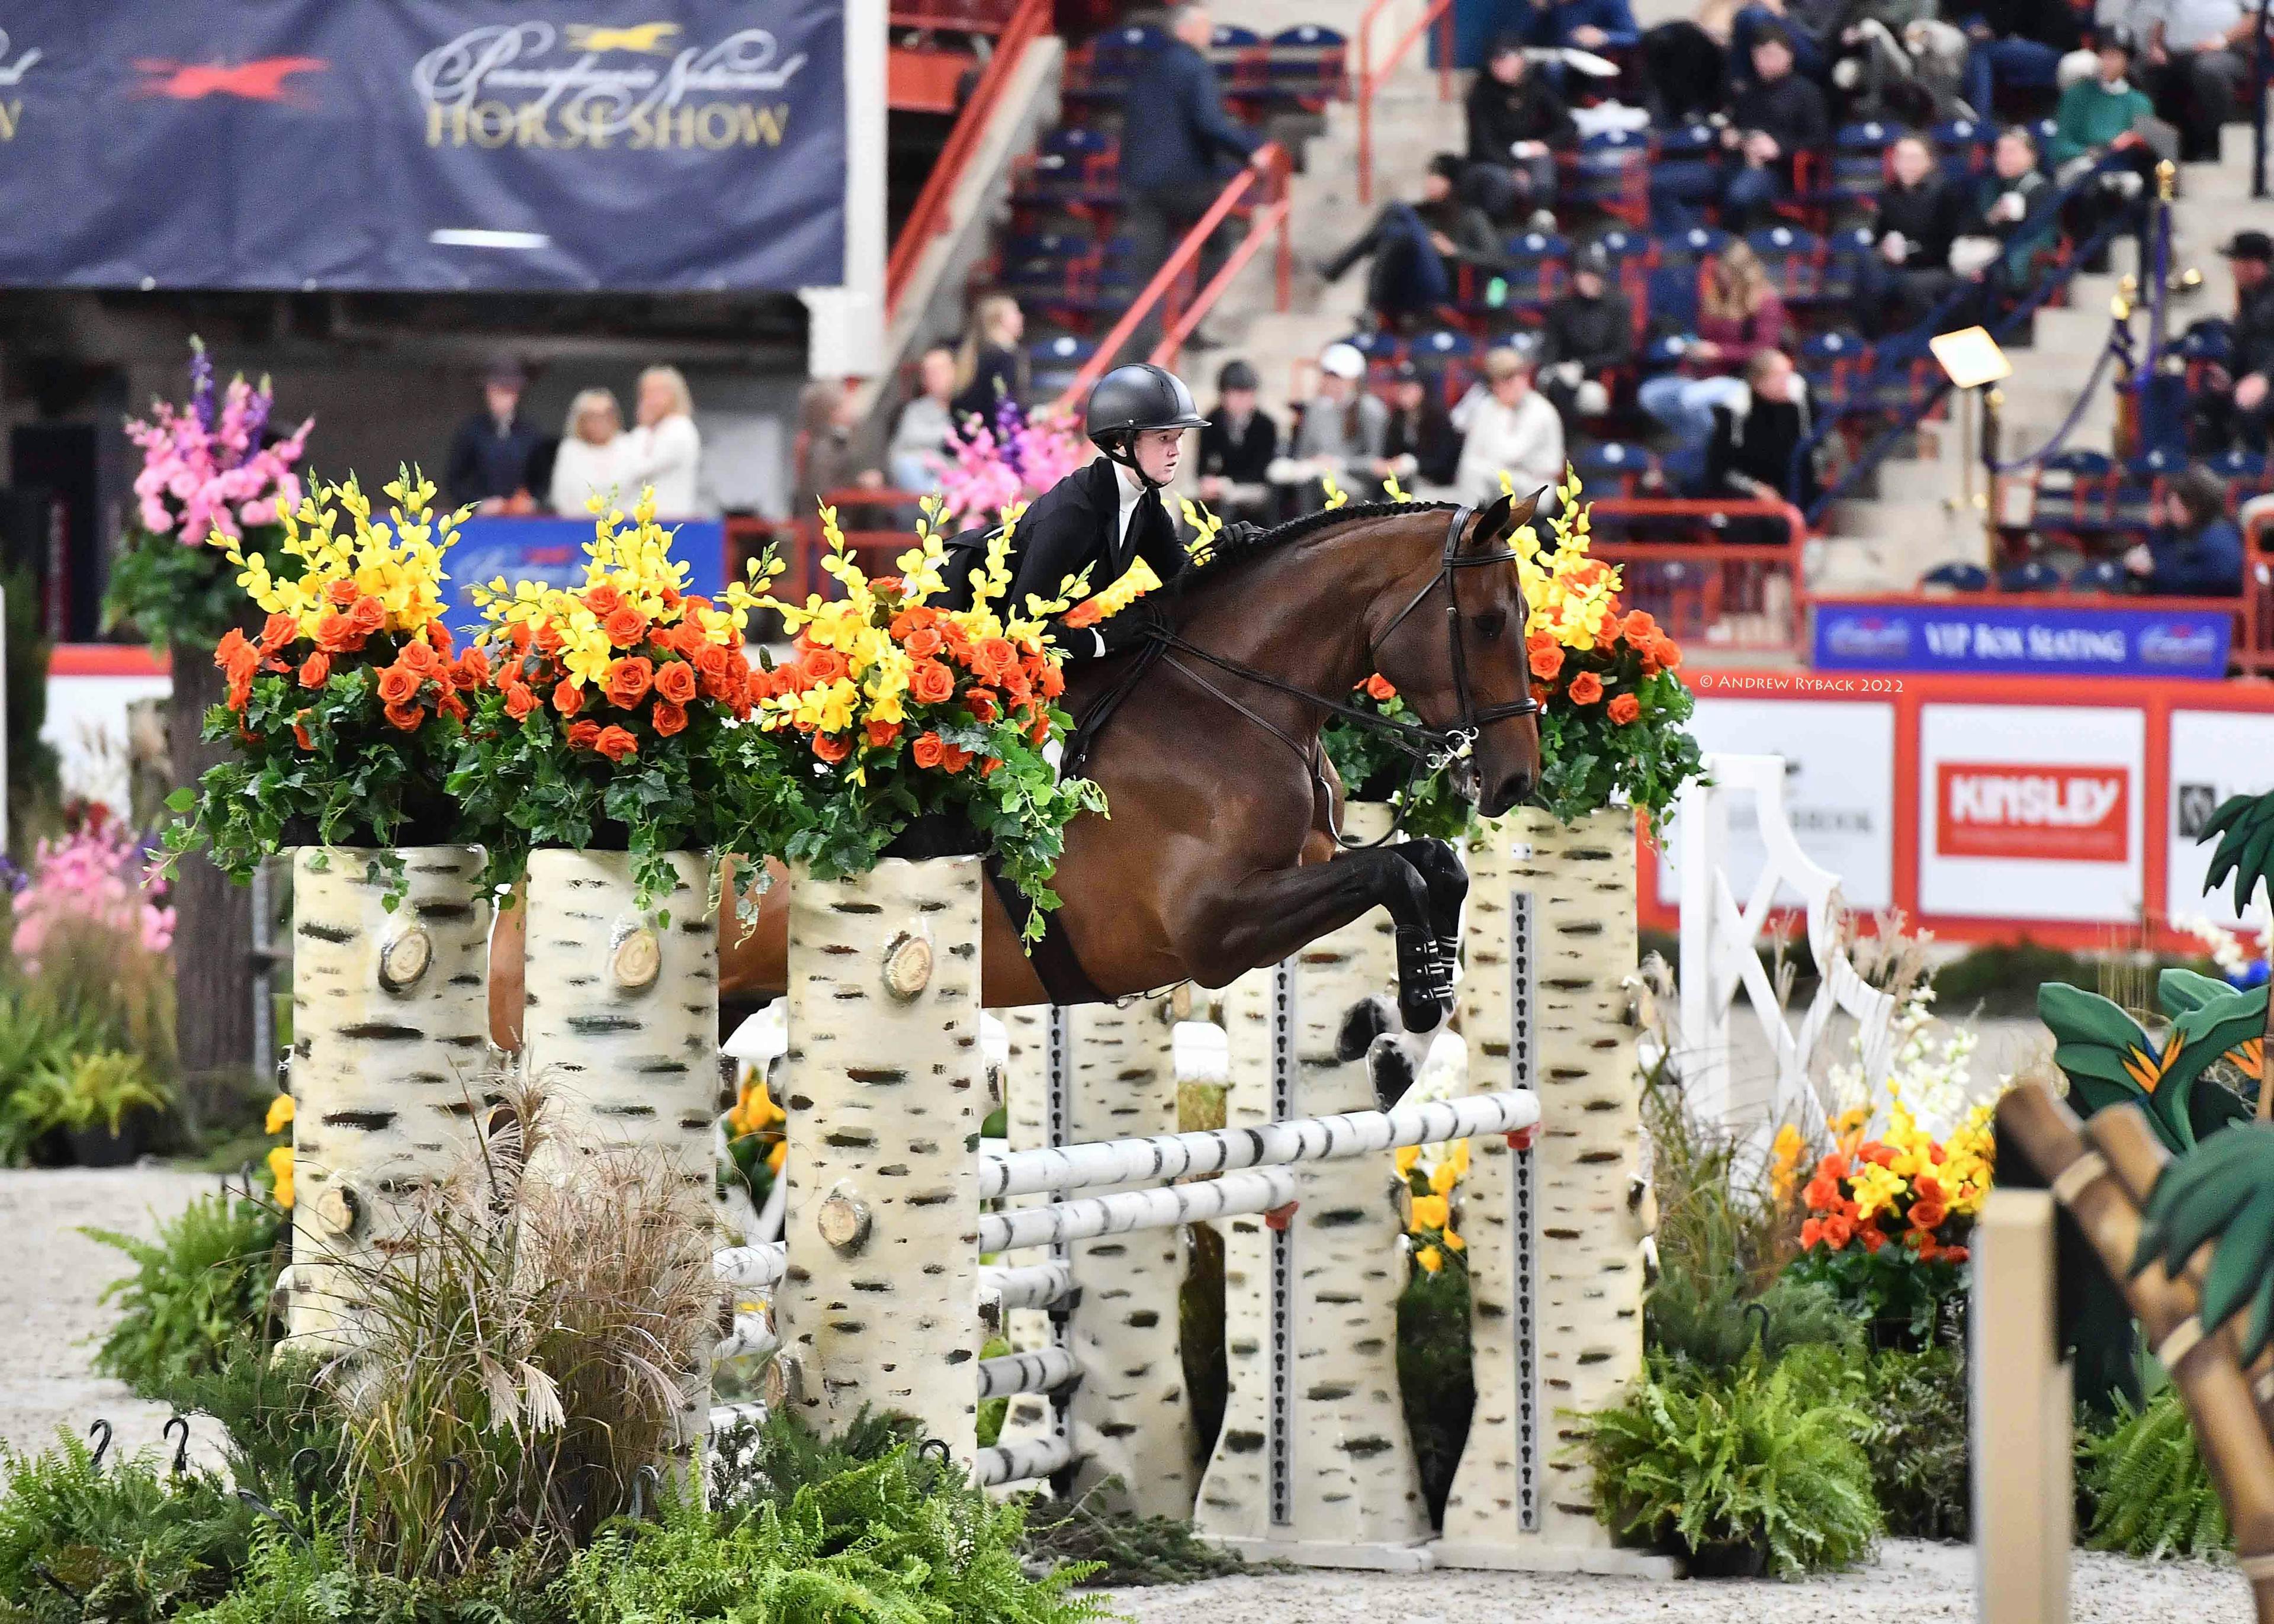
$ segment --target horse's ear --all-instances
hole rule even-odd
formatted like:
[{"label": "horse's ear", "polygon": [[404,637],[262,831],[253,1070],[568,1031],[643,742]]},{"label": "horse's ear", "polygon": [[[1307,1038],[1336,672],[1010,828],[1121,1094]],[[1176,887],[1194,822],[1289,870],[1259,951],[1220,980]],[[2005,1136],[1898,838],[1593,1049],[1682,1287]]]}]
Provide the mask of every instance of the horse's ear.
[{"label": "horse's ear", "polygon": [[1503,494],[1477,515],[1461,545],[1464,552],[1483,552],[1497,545],[1531,520],[1540,492],[1519,501],[1510,494]]}]

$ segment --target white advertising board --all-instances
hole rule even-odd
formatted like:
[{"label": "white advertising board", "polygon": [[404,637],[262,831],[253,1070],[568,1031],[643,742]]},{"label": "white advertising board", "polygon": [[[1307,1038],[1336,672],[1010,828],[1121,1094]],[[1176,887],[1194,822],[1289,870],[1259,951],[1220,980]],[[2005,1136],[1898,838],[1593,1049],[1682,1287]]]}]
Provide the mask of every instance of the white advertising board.
[{"label": "white advertising board", "polygon": [[1926,703],[1920,710],[1919,907],[1922,914],[1977,918],[2130,923],[2138,920],[2143,885],[2145,712],[2137,709]]},{"label": "white advertising board", "polygon": [[[1788,818],[1803,852],[1841,879],[1841,894],[1850,907],[1869,913],[1894,902],[1892,809],[1894,804],[1895,710],[1892,703],[1807,699],[1778,700],[1700,696],[1691,729],[1703,751],[1781,756],[1787,762],[1785,785]],[[1741,904],[1760,875],[1765,857],[1751,800],[1744,797],[1729,805],[1728,874]],[[1659,870],[1660,901],[1669,907],[1678,906],[1680,878],[1674,863],[1680,846],[1671,822]]]},{"label": "white advertising board", "polygon": [[2254,929],[2264,922],[2265,899],[2262,891],[2248,921],[2238,918],[2233,907],[2231,877],[2216,896],[2202,896],[2203,880],[2214,846],[2197,845],[2197,837],[2218,804],[2235,793],[2261,793],[2274,788],[2274,713],[2174,709],[2171,715],[2166,910],[2173,917],[2199,913],[2225,926],[2248,922]]}]

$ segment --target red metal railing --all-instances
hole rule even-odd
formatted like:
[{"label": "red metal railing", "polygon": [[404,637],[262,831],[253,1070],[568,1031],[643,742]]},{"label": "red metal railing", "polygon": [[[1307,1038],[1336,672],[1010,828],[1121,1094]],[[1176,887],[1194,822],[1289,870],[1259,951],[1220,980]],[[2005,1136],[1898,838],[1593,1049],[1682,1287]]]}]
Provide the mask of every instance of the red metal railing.
[{"label": "red metal railing", "polygon": [[986,69],[952,130],[890,253],[886,271],[887,318],[896,311],[915,267],[933,239],[948,228],[948,204],[955,186],[974,152],[1028,46],[1048,31],[1051,0],[1020,0],[998,37]]},{"label": "red metal railing", "polygon": [[1000,34],[1011,27],[1022,6],[1022,0],[893,0],[888,10],[888,26],[893,28],[929,28],[975,34]]},{"label": "red metal railing", "polygon": [[1449,101],[1452,89],[1452,0],[1434,0],[1427,11],[1397,40],[1377,71],[1372,64],[1372,37],[1374,25],[1392,0],[1372,0],[1360,19],[1358,30],[1357,117],[1357,166],[1359,202],[1372,202],[1372,139],[1374,96],[1416,41],[1433,27],[1437,31],[1439,98]]},{"label": "red metal railing", "polygon": [[[1809,532],[1801,512],[1788,503],[1762,500],[1731,501],[1608,497],[1593,502],[1593,555],[1622,568],[1623,597],[1630,608],[1646,610],[1677,639],[1707,652],[1805,654],[1808,628],[1803,550]],[[1700,525],[1715,517],[1770,521],[1784,528],[1781,540],[1755,543],[1713,540],[1626,540],[1614,532],[1631,521],[1692,520]]]},{"label": "red metal railing", "polygon": [[1230,283],[1231,276],[1254,255],[1267,233],[1276,234],[1277,245],[1276,301],[1278,310],[1289,307],[1291,276],[1291,251],[1286,214],[1287,158],[1276,143],[1261,150],[1268,160],[1268,172],[1250,164],[1228,182],[1215,201],[1165,260],[1053,405],[1072,410],[1117,359],[1124,347],[1157,306],[1163,306],[1185,273],[1196,264],[1211,235],[1259,184],[1270,189],[1270,199],[1258,214],[1245,241],[1226,261],[1225,267],[1177,317],[1153,354],[1156,358],[1164,346],[1173,354]]}]

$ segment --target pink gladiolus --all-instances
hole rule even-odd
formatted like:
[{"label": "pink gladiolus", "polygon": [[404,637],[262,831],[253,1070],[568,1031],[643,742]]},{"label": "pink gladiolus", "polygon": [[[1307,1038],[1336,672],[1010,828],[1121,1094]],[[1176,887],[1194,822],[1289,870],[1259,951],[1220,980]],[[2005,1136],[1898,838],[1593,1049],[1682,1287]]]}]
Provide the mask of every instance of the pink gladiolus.
[{"label": "pink gladiolus", "polygon": [[155,402],[149,419],[129,419],[124,432],[143,452],[143,465],[133,484],[141,528],[154,535],[175,534],[184,545],[204,545],[216,530],[235,538],[247,527],[273,524],[280,506],[297,504],[301,489],[290,470],[302,455],[312,419],[288,439],[264,448],[260,444],[274,401],[266,380],[257,387],[234,378],[215,403],[211,369],[201,345],[194,347],[192,367],[193,397],[190,408],[179,410],[169,402]]},{"label": "pink gladiolus", "polygon": [[97,808],[79,830],[63,838],[39,843],[26,886],[13,899],[14,927],[11,949],[27,974],[39,974],[38,953],[54,931],[64,925],[83,924],[119,933],[151,953],[169,949],[175,928],[175,911],[142,886],[145,851],[132,831]]},{"label": "pink gladiolus", "polygon": [[941,490],[949,519],[958,526],[992,524],[1012,503],[1035,499],[1090,459],[1093,451],[1075,433],[1070,415],[1048,411],[1024,417],[1014,404],[1006,402],[992,428],[974,417],[960,430],[951,430],[945,445],[953,461],[941,464]]}]

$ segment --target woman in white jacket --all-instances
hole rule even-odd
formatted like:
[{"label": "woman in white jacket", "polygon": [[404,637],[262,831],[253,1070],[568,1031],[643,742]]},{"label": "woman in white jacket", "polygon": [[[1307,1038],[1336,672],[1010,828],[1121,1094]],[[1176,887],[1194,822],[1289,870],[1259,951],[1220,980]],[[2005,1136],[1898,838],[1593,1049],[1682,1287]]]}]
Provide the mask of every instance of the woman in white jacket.
[{"label": "woman in white jacket", "polygon": [[605,387],[580,391],[572,402],[554,462],[548,494],[548,506],[559,515],[581,518],[587,515],[587,500],[594,494],[609,499],[621,491],[629,443],[615,396]]},{"label": "woman in white jacket", "polygon": [[676,368],[666,365],[648,368],[639,377],[636,410],[638,425],[630,435],[623,477],[625,505],[636,500],[641,485],[655,487],[657,516],[667,519],[710,516],[699,490],[701,438],[692,417],[693,405],[687,382]]},{"label": "woman in white jacket", "polygon": [[1487,504],[1502,495],[1501,474],[1507,473],[1519,498],[1562,479],[1566,465],[1562,419],[1547,400],[1532,387],[1532,367],[1512,350],[1497,348],[1486,357],[1484,382],[1472,388],[1451,413],[1452,425],[1465,434],[1455,484],[1461,500]]}]

